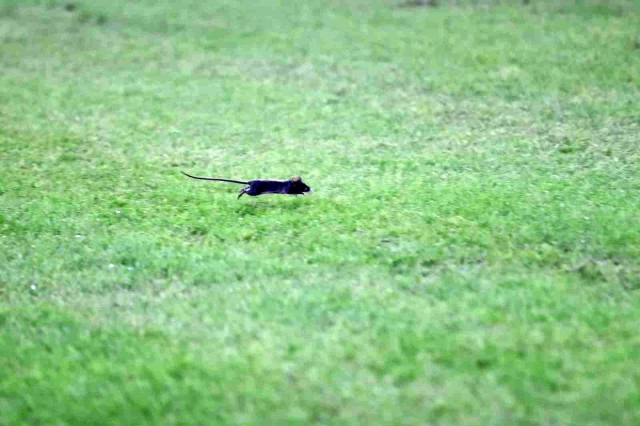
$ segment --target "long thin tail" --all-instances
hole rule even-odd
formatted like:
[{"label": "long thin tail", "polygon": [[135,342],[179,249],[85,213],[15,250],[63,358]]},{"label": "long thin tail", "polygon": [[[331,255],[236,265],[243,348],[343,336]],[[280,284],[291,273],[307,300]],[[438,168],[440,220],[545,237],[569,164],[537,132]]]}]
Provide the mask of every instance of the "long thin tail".
[{"label": "long thin tail", "polygon": [[242,184],[249,184],[249,182],[234,180],[221,178],[203,177],[193,176],[184,172],[181,171],[181,173],[191,178],[196,179],[214,181],[219,181],[235,183]]}]

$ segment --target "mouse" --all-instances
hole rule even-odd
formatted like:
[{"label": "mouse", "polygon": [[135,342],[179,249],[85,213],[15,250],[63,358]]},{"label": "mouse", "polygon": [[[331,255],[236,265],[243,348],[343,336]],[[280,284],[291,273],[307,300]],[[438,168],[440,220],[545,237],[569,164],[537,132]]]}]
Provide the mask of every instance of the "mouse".
[{"label": "mouse", "polygon": [[206,177],[194,176],[184,172],[180,172],[190,178],[203,180],[227,182],[247,185],[240,190],[237,199],[246,194],[250,196],[258,196],[264,194],[278,194],[301,195],[311,191],[311,188],[304,183],[300,176],[294,176],[287,180],[257,179],[249,181],[244,181],[222,178]]}]

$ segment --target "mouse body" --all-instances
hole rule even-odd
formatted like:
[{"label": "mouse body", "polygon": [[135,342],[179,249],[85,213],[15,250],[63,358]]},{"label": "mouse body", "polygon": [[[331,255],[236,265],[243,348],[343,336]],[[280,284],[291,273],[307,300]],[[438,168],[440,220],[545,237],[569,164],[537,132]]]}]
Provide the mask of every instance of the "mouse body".
[{"label": "mouse body", "polygon": [[264,194],[278,194],[301,195],[311,191],[311,188],[302,181],[300,176],[295,176],[287,180],[257,179],[249,181],[242,181],[222,178],[204,177],[195,176],[182,172],[180,172],[189,177],[195,179],[236,183],[246,185],[239,192],[238,199],[243,195],[256,196]]}]

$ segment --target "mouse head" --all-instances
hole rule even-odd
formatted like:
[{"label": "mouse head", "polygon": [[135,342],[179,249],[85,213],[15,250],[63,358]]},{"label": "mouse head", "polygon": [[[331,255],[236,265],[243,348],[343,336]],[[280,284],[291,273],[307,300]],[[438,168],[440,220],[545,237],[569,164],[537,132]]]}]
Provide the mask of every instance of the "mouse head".
[{"label": "mouse head", "polygon": [[295,176],[290,178],[291,186],[291,191],[292,193],[303,194],[307,192],[311,191],[311,188],[304,183],[302,181],[300,176]]}]

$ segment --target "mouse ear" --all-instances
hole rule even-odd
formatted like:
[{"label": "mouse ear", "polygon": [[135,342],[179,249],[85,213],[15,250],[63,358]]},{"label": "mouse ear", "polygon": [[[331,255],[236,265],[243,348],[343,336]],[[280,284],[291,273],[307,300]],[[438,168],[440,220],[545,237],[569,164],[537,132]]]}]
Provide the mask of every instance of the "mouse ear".
[{"label": "mouse ear", "polygon": [[301,177],[299,176],[294,176],[290,178],[291,182],[299,182],[301,181]]}]

